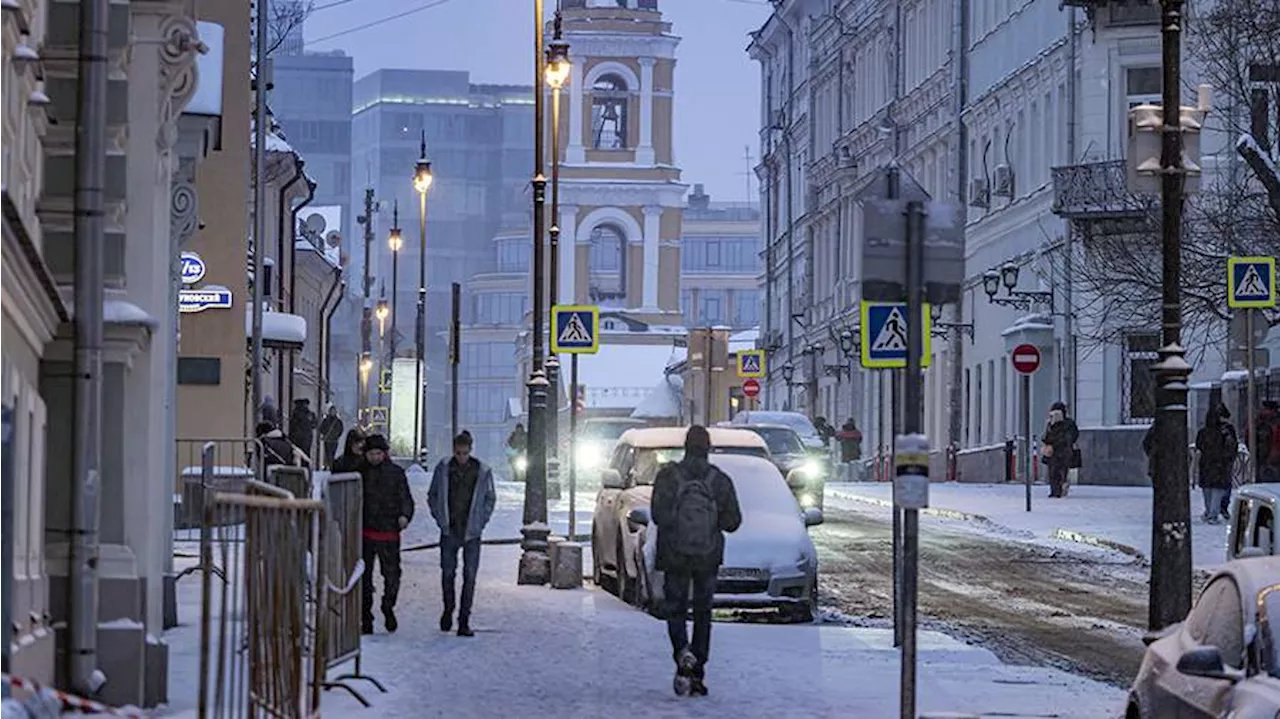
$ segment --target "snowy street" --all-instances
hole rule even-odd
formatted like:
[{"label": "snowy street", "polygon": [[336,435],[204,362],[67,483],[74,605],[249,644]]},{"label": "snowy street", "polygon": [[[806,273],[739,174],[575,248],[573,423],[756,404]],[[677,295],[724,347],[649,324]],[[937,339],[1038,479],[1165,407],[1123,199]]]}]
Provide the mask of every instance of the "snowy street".
[{"label": "snowy street", "polygon": [[[324,694],[325,716],[412,717],[489,717],[515,714],[532,717],[591,717],[612,714],[622,707],[632,716],[780,716],[885,717],[897,714],[898,658],[888,626],[862,626],[837,612],[829,612],[821,625],[782,625],[721,621],[714,626],[707,699],[682,699],[672,695],[669,646],[662,623],[592,586],[573,591],[515,585],[518,546],[488,545],[483,550],[473,625],[477,636],[468,639],[440,632],[439,555],[435,550],[405,551],[397,634],[386,635],[379,616],[376,635],[364,638],[364,672],[382,681],[390,692],[381,695],[365,682],[354,683],[374,705],[364,710],[341,690]],[[931,712],[1011,716],[1102,717],[1119,715],[1124,691],[1051,668],[1005,665],[993,653],[932,631],[920,632],[919,706],[923,716]],[[178,716],[194,716],[198,636],[199,580],[193,576],[179,584],[182,626],[166,634],[173,650],[171,710]],[[817,534],[828,588],[843,603],[863,588],[877,596],[888,575],[850,576],[841,548],[863,552],[843,511]],[[498,508],[485,538],[499,540],[519,536],[521,486],[501,483]],[[436,535],[425,507],[425,474],[411,472],[419,512],[404,541],[405,547],[434,541]],[[589,532],[593,493],[580,495],[579,533]],[[556,532],[564,532],[568,502],[552,502],[551,523]],[[922,581],[922,618],[930,616],[936,589]],[[886,549],[876,559],[887,570],[889,555]],[[927,548],[925,567],[934,566]]]}]

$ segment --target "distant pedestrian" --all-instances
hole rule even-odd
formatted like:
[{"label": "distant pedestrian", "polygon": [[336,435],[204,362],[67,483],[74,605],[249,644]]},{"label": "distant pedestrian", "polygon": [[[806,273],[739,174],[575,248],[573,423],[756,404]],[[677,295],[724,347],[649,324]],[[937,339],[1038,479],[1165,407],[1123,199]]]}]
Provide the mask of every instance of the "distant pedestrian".
[{"label": "distant pedestrian", "polygon": [[[456,606],[458,623],[457,636],[473,637],[470,619],[473,605],[483,531],[492,516],[496,503],[496,491],[491,468],[472,455],[473,439],[470,433],[464,430],[453,439],[453,456],[439,462],[434,470],[428,494],[428,506],[440,530],[441,574],[444,609],[440,619],[440,630],[446,632],[451,630]],[[463,557],[463,582],[460,607],[456,605],[456,575],[459,549]]]},{"label": "distant pedestrian", "polygon": [[259,408],[259,423],[268,423],[279,426],[279,411],[273,398],[269,395],[264,397]]},{"label": "distant pedestrian", "polygon": [[260,422],[256,428],[256,436],[262,450],[263,460],[263,469],[273,466],[304,466],[303,453],[284,434],[280,429],[270,422]]},{"label": "distant pedestrian", "polygon": [[305,453],[309,455],[315,451],[313,443],[317,421],[314,413],[310,408],[310,399],[301,398],[294,401],[293,409],[289,417],[289,439]]},{"label": "distant pedestrian", "polygon": [[337,453],[338,444],[342,436],[344,427],[336,406],[331,404],[328,408],[324,417],[319,426],[319,431],[322,448],[322,459],[321,464],[325,469],[330,469]]},{"label": "distant pedestrian", "polygon": [[339,456],[332,460],[331,469],[333,473],[359,472],[365,460],[364,453],[365,433],[358,427],[352,426],[345,436],[343,453]]},{"label": "distant pedestrian", "polygon": [[1068,474],[1070,469],[1079,467],[1077,443],[1079,436],[1078,427],[1073,419],[1067,416],[1065,404],[1056,401],[1051,407],[1042,441],[1042,460],[1048,466],[1051,498],[1066,498],[1069,488]]},{"label": "distant pedestrian", "polygon": [[1239,450],[1238,435],[1235,428],[1229,421],[1230,413],[1224,405],[1217,404],[1206,413],[1205,422],[1196,435],[1195,447],[1199,454],[1198,464],[1199,480],[1203,495],[1205,508],[1202,518],[1206,523],[1217,524],[1221,515],[1225,517],[1230,515],[1224,508],[1224,499],[1228,497],[1232,486],[1232,472]]},{"label": "distant pedestrian", "polygon": [[814,421],[814,426],[824,446],[827,446],[837,433],[835,429],[824,416],[819,416]]},{"label": "distant pedestrian", "polygon": [[863,435],[857,426],[855,421],[851,416],[843,425],[836,437],[840,444],[841,454],[841,461],[845,463],[854,462],[861,459]]},{"label": "distant pedestrian", "polygon": [[390,460],[388,443],[383,435],[373,433],[364,441],[365,461],[361,467],[363,490],[363,527],[362,531],[364,570],[362,578],[362,633],[373,634],[374,563],[379,564],[384,581],[381,606],[387,632],[395,632],[399,626],[394,611],[401,579],[401,531],[407,527],[414,515],[414,504],[404,470]]},{"label": "distant pedestrian", "polygon": [[517,423],[507,439],[505,452],[511,473],[511,480],[520,482],[524,481],[527,464],[527,433],[522,423]]},{"label": "distant pedestrian", "polygon": [[[664,573],[664,611],[676,666],[674,689],[678,695],[706,696],[705,667],[709,657],[712,605],[717,574],[724,555],[724,532],[736,532],[742,519],[735,489],[729,477],[709,463],[710,437],[706,427],[695,425],[687,430],[682,461],[664,465],[655,478],[651,506],[652,521],[658,529],[655,568]],[[686,627],[691,609],[693,622],[692,645]]]},{"label": "distant pedestrian", "polygon": [[1257,456],[1254,460],[1257,482],[1280,483],[1280,404],[1272,400],[1264,401],[1256,422],[1255,452]]}]

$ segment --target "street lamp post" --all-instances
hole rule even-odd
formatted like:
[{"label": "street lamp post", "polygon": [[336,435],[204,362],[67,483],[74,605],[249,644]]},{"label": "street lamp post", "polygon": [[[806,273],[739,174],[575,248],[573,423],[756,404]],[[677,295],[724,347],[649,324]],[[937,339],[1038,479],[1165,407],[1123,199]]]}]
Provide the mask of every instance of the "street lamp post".
[{"label": "street lamp post", "polygon": [[[382,295],[377,302],[374,313],[379,326],[377,357],[378,357],[377,368],[378,407],[386,419],[383,430],[385,434],[389,429],[389,413],[387,409],[385,386],[383,381],[386,370],[386,355],[383,350],[386,337],[386,322],[390,314],[390,308],[385,296],[385,284],[382,284]],[[376,420],[371,420],[371,425]]]},{"label": "street lamp post", "polygon": [[[392,254],[392,290],[390,302],[390,321],[391,329],[387,362],[394,375],[394,363],[397,351],[397,342],[398,338],[396,326],[398,299],[398,260],[402,244],[402,237],[398,222],[398,201],[394,201],[393,206],[393,219],[392,226],[389,231],[388,244]],[[391,408],[394,404],[395,399],[393,393],[389,398],[387,404],[387,429],[388,441],[391,441]]]},{"label": "street lamp post", "polygon": [[534,170],[531,183],[533,192],[531,370],[528,382],[528,466],[525,487],[522,535],[522,553],[518,573],[518,584],[547,584],[551,568],[546,543],[550,533],[547,523],[546,482],[546,418],[548,382],[544,372],[544,252],[546,179],[544,175],[544,70],[543,39],[544,7],[543,0],[534,0]]},{"label": "street lamp post", "polygon": [[[554,307],[559,302],[559,187],[560,155],[559,110],[561,90],[569,76],[568,43],[563,41],[561,34],[562,15],[557,9],[554,22],[553,38],[546,50],[545,80],[552,90],[551,139],[551,225],[549,230],[548,287],[550,306]],[[552,352],[547,359],[546,368],[549,398],[547,436],[548,498],[558,499],[560,495],[558,450],[559,444],[559,415],[560,399],[559,378],[560,364],[556,355]]]},{"label": "street lamp post", "polygon": [[420,146],[420,156],[415,165],[413,184],[420,201],[420,246],[418,295],[416,307],[415,338],[415,372],[414,439],[417,443],[417,458],[420,463],[425,462],[426,448],[426,429],[423,414],[425,407],[425,385],[423,378],[425,359],[425,331],[427,286],[426,279],[427,217],[427,193],[433,183],[431,164],[426,158],[425,130],[422,130]]}]

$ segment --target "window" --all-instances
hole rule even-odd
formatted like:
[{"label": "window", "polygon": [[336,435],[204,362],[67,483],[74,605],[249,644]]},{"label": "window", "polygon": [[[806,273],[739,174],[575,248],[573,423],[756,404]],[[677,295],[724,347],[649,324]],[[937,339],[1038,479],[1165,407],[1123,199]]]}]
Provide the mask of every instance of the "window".
[{"label": "window", "polygon": [[625,299],[626,293],[626,245],[624,233],[613,224],[605,224],[594,228],[589,237],[589,296],[593,302],[601,303]]},{"label": "window", "polygon": [[616,74],[609,73],[601,76],[592,87],[592,128],[593,148],[607,150],[627,149],[628,88],[624,80]]},{"label": "window", "polygon": [[475,324],[484,325],[517,325],[523,322],[524,315],[528,308],[528,295],[521,292],[503,292],[493,293],[487,292],[475,295],[475,310],[473,320]]},{"label": "window", "polygon": [[459,369],[462,379],[467,380],[513,377],[514,349],[510,343],[498,342],[463,343]]},{"label": "window", "polygon": [[202,357],[179,357],[177,381],[178,385],[219,385],[221,381],[220,370],[220,358],[214,357],[210,358]]},{"label": "window", "polygon": [[739,290],[734,294],[733,303],[734,316],[731,324],[736,327],[748,327],[755,326],[759,321],[759,309],[760,305],[759,292],[754,290]]},{"label": "window", "polygon": [[1143,103],[1160,104],[1162,100],[1162,69],[1158,66],[1150,67],[1131,67],[1125,69],[1125,82],[1127,106],[1126,110]]},{"label": "window", "polygon": [[1273,138],[1280,137],[1280,64],[1273,63],[1251,62],[1248,71],[1250,115],[1250,132],[1261,147],[1267,152],[1271,151]]},{"label": "window", "polygon": [[970,420],[971,416],[971,370],[967,368],[964,371],[964,418],[965,416],[963,439],[965,446],[969,446],[970,442],[970,430],[972,423]]},{"label": "window", "polygon": [[725,321],[723,311],[725,300],[725,290],[702,290],[699,295],[697,323],[701,325],[719,324]]},{"label": "window", "polygon": [[680,295],[680,307],[682,315],[687,322],[693,319],[693,290],[683,289]]},{"label": "window", "polygon": [[1160,345],[1160,334],[1153,332],[1129,333],[1125,338],[1125,357],[1122,369],[1125,373],[1126,411],[1125,423],[1145,423],[1155,420],[1155,389],[1157,384],[1156,375],[1152,368],[1153,363],[1158,359],[1158,349]]},{"label": "window", "polygon": [[503,240],[497,242],[497,263],[499,272],[508,273],[521,273],[529,271],[531,248],[529,242],[521,238],[517,239]]},{"label": "window", "polygon": [[975,369],[975,382],[976,380],[974,409],[975,413],[974,424],[974,436],[975,444],[981,445],[984,435],[983,431],[984,427],[983,423],[984,397],[983,369],[982,365],[978,365]]}]

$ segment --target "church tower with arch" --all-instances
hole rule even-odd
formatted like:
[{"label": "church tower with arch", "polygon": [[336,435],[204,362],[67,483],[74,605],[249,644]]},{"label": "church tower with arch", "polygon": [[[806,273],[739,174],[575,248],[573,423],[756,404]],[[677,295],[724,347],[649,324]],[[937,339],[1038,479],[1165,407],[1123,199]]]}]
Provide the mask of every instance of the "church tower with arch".
[{"label": "church tower with arch", "polygon": [[603,340],[628,341],[610,332],[680,325],[680,239],[685,191],[674,156],[673,121],[675,55],[679,40],[658,9],[658,0],[562,0],[562,33],[569,46],[572,73],[560,99],[560,216],[548,220],[560,227],[559,296],[561,304],[589,304],[601,307]]}]

